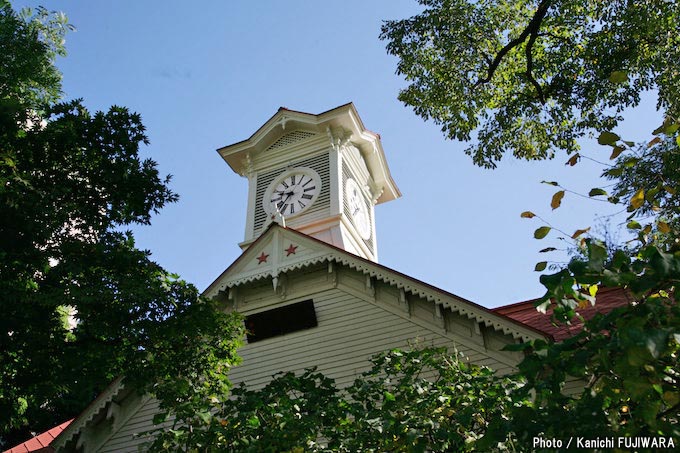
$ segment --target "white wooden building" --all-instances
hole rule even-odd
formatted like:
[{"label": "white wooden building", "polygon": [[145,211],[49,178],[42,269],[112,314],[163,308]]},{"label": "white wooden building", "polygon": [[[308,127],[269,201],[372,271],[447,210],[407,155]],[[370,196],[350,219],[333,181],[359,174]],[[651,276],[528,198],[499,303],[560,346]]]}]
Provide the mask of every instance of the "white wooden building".
[{"label": "white wooden building", "polygon": [[[379,136],[365,128],[352,103],[315,115],[282,108],[246,140],[217,150],[233,171],[248,179],[248,205],[242,255],[211,284],[204,294],[222,300],[227,308],[243,313],[251,333],[240,353],[244,362],[229,374],[233,384],[244,383],[254,388],[264,385],[278,371],[300,371],[313,366],[342,385],[350,384],[356,375],[369,367],[369,358],[376,353],[414,343],[455,348],[475,363],[489,366],[502,373],[512,369],[520,359],[517,353],[500,351],[505,344],[544,337],[541,332],[500,314],[379,264],[375,223],[375,205],[396,199],[401,195],[391,176]],[[57,451],[135,452],[149,440],[143,433],[153,428],[152,419],[158,405],[151,396],[139,396],[119,378],[50,444]]]}]

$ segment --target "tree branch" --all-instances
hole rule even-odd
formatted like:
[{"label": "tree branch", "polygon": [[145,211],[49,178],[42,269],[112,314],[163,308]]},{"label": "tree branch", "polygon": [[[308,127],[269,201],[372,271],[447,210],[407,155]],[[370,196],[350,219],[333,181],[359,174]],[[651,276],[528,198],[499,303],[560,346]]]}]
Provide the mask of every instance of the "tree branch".
[{"label": "tree branch", "polygon": [[[545,104],[545,97],[541,86],[538,82],[534,77],[532,72],[533,70],[533,65],[532,52],[533,46],[537,37],[538,28],[530,32],[529,40],[525,48],[526,62],[526,71],[525,73],[527,77],[536,90],[540,101],[543,104]],[[543,16],[546,15],[544,11]],[[546,11],[547,13],[547,6]]]},{"label": "tree branch", "polygon": [[539,4],[536,11],[526,27],[519,36],[511,41],[498,52],[488,68],[486,77],[477,81],[475,87],[490,82],[495,72],[505,56],[513,49],[525,42],[527,38],[530,38],[526,48],[527,56],[527,74],[531,82],[537,89],[541,101],[544,102],[542,89],[531,73],[532,68],[531,49],[538,35],[542,21],[546,15],[551,2],[551,0],[542,0]]}]

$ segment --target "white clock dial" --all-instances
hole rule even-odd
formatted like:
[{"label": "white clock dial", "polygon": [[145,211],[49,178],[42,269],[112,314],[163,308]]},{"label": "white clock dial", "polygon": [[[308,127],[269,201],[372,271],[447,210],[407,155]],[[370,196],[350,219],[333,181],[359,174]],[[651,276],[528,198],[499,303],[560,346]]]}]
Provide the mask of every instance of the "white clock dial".
[{"label": "white clock dial", "polygon": [[300,214],[314,203],[320,192],[321,188],[321,180],[317,173],[312,169],[303,167],[297,167],[283,173],[273,181],[265,192],[262,202],[264,210],[269,214],[279,211],[284,217],[288,218]]},{"label": "white clock dial", "polygon": [[358,231],[360,236],[365,240],[370,239],[372,231],[369,213],[365,199],[359,186],[354,179],[348,178],[345,185],[345,196],[346,196],[351,218]]}]

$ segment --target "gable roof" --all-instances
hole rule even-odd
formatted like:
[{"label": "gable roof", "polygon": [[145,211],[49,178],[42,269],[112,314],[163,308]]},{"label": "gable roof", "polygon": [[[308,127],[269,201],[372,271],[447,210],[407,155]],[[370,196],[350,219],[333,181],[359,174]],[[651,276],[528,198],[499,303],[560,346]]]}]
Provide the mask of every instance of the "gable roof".
[{"label": "gable roof", "polygon": [[[493,329],[523,341],[527,341],[545,336],[544,332],[540,330],[475,303],[382,265],[356,255],[301,232],[272,223],[204,292],[207,297],[215,297],[221,292],[226,292],[241,285],[261,279],[272,278],[275,289],[280,275],[290,271],[325,262],[330,262],[344,265],[365,275],[391,285],[441,306]],[[299,246],[295,254],[287,254],[285,248],[293,245]]]},{"label": "gable roof", "polygon": [[[562,324],[553,324],[551,320],[552,308],[548,309],[547,313],[542,313],[537,310],[534,303],[540,299],[531,300],[494,308],[493,311],[542,332],[547,336],[557,342],[561,341],[576,334],[583,328],[583,322],[575,319],[570,325]],[[629,292],[623,288],[600,288],[596,296],[596,304],[579,310],[579,314],[586,320],[592,319],[598,313],[606,314],[617,308],[630,304],[634,300]]]},{"label": "gable roof", "polygon": [[2,453],[16,453],[39,452],[51,452],[55,450],[50,445],[52,442],[74,419],[71,419],[40,434]]},{"label": "gable roof", "polygon": [[[490,309],[379,264],[360,257],[296,230],[272,223],[265,232],[224,271],[204,292],[205,296],[213,297],[224,291],[261,279],[270,278],[274,280],[283,273],[323,262],[331,262],[341,264],[376,279],[392,285],[482,323],[487,326],[524,341],[542,337],[560,341],[578,332],[583,326],[578,321],[569,326],[552,324],[549,315],[538,312],[534,305],[536,299]],[[119,377],[78,417],[48,431],[53,436],[49,440],[55,447],[64,445],[86,426],[125,386]],[[599,312],[605,313],[631,302],[632,298],[626,290],[619,288],[601,288],[597,295],[597,306],[584,309],[580,312],[587,320]],[[53,451],[52,446],[47,450],[37,450],[46,446],[33,441],[43,434],[21,445],[31,443],[32,449],[9,450],[5,453],[41,451]],[[286,248],[294,248],[295,253],[287,253]],[[51,442],[60,434],[57,442]]]},{"label": "gable roof", "polygon": [[383,150],[379,134],[366,129],[353,103],[351,102],[318,114],[314,114],[292,110],[282,107],[247,139],[216,150],[225,161],[236,173],[243,175],[247,173],[247,169],[254,156],[263,152],[279,138],[289,131],[299,130],[308,131],[332,136],[335,131],[341,131],[342,141],[346,140],[357,146],[361,150],[370,173],[376,185],[382,191],[377,200],[378,204],[398,198],[402,195],[391,175]]}]

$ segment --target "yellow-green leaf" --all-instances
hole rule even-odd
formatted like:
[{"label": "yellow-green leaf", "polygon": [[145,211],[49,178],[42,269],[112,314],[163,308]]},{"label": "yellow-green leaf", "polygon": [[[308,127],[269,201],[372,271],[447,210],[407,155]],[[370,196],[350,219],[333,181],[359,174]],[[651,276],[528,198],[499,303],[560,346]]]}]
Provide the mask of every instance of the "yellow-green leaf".
[{"label": "yellow-green leaf", "polygon": [[675,133],[680,127],[680,122],[674,121],[670,118],[666,118],[661,126],[652,132],[654,135],[658,135],[662,133],[669,136]]},{"label": "yellow-green leaf", "polygon": [[622,83],[627,81],[628,79],[628,75],[626,71],[614,71],[610,74],[609,79],[609,81],[613,83]]},{"label": "yellow-green leaf", "polygon": [[535,265],[535,269],[534,270],[539,272],[545,270],[547,266],[547,262],[545,261],[541,262],[540,262]]},{"label": "yellow-green leaf", "polygon": [[535,214],[530,211],[525,211],[521,213],[521,218],[531,218],[535,217]]},{"label": "yellow-green leaf", "polygon": [[669,226],[666,222],[660,221],[658,221],[657,224],[658,230],[662,233],[669,233],[671,230]]},{"label": "yellow-green leaf", "polygon": [[631,205],[633,209],[637,209],[641,207],[644,202],[644,189],[639,189],[631,199],[630,201],[630,205]]},{"label": "yellow-green leaf", "polygon": [[666,192],[672,195],[675,195],[676,191],[675,189],[669,186],[664,185],[663,188]]},{"label": "yellow-green leaf", "polygon": [[628,221],[627,228],[630,229],[640,229],[643,227],[637,221],[633,220],[632,219],[629,223]]},{"label": "yellow-green leaf", "polygon": [[535,230],[534,234],[534,238],[538,239],[542,239],[550,232],[551,228],[547,226],[543,226]]},{"label": "yellow-green leaf", "polygon": [[582,235],[590,230],[590,227],[588,227],[588,228],[576,230],[572,236],[571,235],[572,239],[575,239]]},{"label": "yellow-green leaf", "polygon": [[640,161],[638,160],[640,159],[631,157],[631,158],[626,159],[624,163],[623,163],[626,168],[631,168],[635,166]]},{"label": "yellow-green leaf", "polygon": [[566,191],[562,190],[557,192],[553,195],[551,202],[551,206],[553,210],[558,208],[561,204],[562,199],[564,196],[565,192]]},{"label": "yellow-green leaf", "polygon": [[598,289],[598,285],[590,285],[588,288],[589,293],[591,297],[595,297],[597,293]]}]

